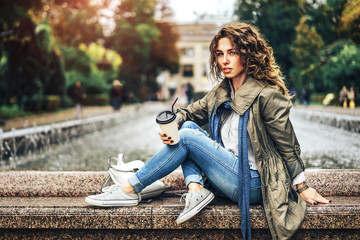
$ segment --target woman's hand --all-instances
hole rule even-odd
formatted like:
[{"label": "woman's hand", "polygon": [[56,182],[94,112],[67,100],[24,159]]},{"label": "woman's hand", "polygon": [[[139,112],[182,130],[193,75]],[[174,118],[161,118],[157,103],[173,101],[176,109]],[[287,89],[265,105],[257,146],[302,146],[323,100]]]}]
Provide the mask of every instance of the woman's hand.
[{"label": "woman's hand", "polygon": [[160,137],[163,143],[166,144],[172,144],[174,142],[169,135],[168,137],[167,135],[162,133],[163,132],[159,132]]},{"label": "woman's hand", "polygon": [[331,201],[326,199],[319,194],[314,188],[309,187],[309,188],[300,193],[300,196],[307,202],[311,204],[316,205],[319,203],[323,203],[327,204],[331,203]]}]

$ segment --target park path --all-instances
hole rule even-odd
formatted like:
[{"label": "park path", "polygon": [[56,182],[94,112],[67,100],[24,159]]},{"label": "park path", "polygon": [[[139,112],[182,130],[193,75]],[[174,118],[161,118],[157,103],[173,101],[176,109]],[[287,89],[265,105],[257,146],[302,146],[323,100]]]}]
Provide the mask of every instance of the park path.
[{"label": "park path", "polygon": [[[3,121],[3,123],[0,127],[4,132],[9,131],[13,128],[19,129],[25,126],[32,127],[34,124],[39,125],[49,124],[53,123],[76,119],[75,110],[74,108],[70,108],[62,111],[51,113],[47,113],[31,116],[11,119]],[[304,109],[319,112],[325,112],[337,114],[344,115],[360,116],[360,106],[355,109],[345,109],[340,107],[332,106],[311,105],[311,106],[296,105],[295,108]],[[91,117],[113,113],[113,110],[111,106],[85,106],[83,113],[83,118]],[[127,106],[122,107],[122,111],[126,111]]]}]

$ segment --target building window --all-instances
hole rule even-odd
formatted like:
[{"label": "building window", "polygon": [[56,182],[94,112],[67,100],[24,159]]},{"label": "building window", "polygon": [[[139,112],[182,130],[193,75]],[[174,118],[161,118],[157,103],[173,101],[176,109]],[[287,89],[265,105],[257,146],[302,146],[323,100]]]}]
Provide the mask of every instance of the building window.
[{"label": "building window", "polygon": [[194,73],[193,75],[193,65],[184,65],[183,68],[183,77],[193,77]]},{"label": "building window", "polygon": [[194,57],[194,49],[192,48],[182,48],[181,51],[181,55],[183,56],[190,57]]},{"label": "building window", "polygon": [[203,75],[204,77],[208,76],[209,71],[209,67],[208,64],[203,64]]}]

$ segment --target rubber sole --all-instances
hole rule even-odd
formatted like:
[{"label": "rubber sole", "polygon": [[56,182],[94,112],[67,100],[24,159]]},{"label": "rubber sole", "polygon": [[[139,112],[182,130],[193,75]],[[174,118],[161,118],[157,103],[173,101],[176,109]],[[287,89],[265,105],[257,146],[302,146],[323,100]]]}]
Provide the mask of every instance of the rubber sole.
[{"label": "rubber sole", "polygon": [[212,193],[210,193],[205,199],[192,209],[188,212],[182,216],[180,218],[180,215],[176,221],[177,224],[180,224],[190,219],[196,215],[198,213],[214,199],[215,195]]},{"label": "rubber sole", "polygon": [[85,200],[88,204],[97,206],[106,207],[112,207],[131,206],[135,206],[139,204],[139,201],[137,200],[105,200],[107,201],[102,200],[98,200],[87,197],[86,196]]}]

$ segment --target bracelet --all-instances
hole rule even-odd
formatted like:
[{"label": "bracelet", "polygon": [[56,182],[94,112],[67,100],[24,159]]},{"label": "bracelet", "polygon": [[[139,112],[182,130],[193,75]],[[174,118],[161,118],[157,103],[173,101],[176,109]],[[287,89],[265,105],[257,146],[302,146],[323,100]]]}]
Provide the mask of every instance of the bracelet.
[{"label": "bracelet", "polygon": [[298,189],[295,190],[299,193],[299,194],[303,192],[304,191],[310,187],[305,183],[307,182],[304,182],[303,186]]}]

